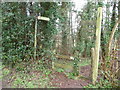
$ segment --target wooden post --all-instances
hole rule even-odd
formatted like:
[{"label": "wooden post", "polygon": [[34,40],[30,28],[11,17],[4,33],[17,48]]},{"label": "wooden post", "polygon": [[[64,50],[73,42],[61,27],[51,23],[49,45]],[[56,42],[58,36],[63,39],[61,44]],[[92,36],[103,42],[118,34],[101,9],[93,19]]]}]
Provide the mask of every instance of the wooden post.
[{"label": "wooden post", "polygon": [[95,60],[94,62],[95,58],[95,49],[93,48],[91,48],[91,53],[92,57],[91,64],[92,74],[91,72],[92,76],[91,74],[92,81],[96,81],[94,80],[94,76],[93,71],[95,70],[93,66],[94,64],[95,66]]},{"label": "wooden post", "polygon": [[93,57],[94,55],[93,62],[94,60],[92,67],[93,68],[92,73],[92,83],[95,84],[97,79],[98,73],[98,69],[99,57],[100,45],[101,33],[101,29],[102,15],[102,7],[99,7],[98,10],[97,18],[96,31],[96,39],[95,46],[95,50],[93,50],[93,54],[94,52]]},{"label": "wooden post", "polygon": [[34,41],[34,60],[36,60],[36,52],[37,40],[37,19],[40,20],[49,21],[50,19],[46,17],[38,16],[35,21],[35,28]]},{"label": "wooden post", "polygon": [[36,52],[37,40],[37,18],[35,21],[35,29],[34,40],[35,38],[34,43],[34,60],[36,60]]}]

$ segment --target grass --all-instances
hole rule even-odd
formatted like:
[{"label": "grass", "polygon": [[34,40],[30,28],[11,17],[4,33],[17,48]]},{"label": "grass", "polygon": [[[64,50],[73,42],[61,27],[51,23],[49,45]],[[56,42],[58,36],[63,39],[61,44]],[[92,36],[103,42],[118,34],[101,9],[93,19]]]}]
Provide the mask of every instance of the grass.
[{"label": "grass", "polygon": [[2,72],[3,76],[7,76],[10,72],[10,70],[6,68],[5,69],[4,68]]},{"label": "grass", "polygon": [[21,73],[22,74],[16,75],[15,76],[16,78],[14,80],[11,84],[12,88],[38,88],[36,84],[35,86],[36,82],[34,81],[30,81],[31,77],[29,75]]},{"label": "grass", "polygon": [[4,65],[2,65],[1,61],[0,63],[0,71],[1,69],[0,74],[0,79],[1,79],[6,76],[10,73],[10,71],[7,67],[6,69]]},{"label": "grass", "polygon": [[[44,73],[40,73],[39,71],[39,73],[35,73],[32,75],[31,75],[27,73],[16,73],[14,76],[16,77],[12,83],[11,84],[12,88],[43,88],[47,87],[45,88],[51,87],[49,84],[50,80],[48,76],[49,74],[48,75],[49,71],[46,70]],[[43,75],[46,73],[46,76]]]},{"label": "grass", "polygon": [[[51,70],[43,68],[43,66],[36,63],[34,64],[30,64],[25,67],[23,65],[21,68],[21,64],[14,68],[14,71],[14,72],[13,71],[13,70],[10,70],[6,68],[3,69],[3,76],[5,76],[9,74],[10,72],[13,72],[14,73],[10,74],[10,75],[6,77],[10,78],[8,79],[10,82],[11,83],[7,86],[10,86],[12,88],[53,88],[50,82],[49,75],[51,74]],[[2,76],[1,77],[2,79]]]},{"label": "grass", "polygon": [[115,88],[109,81],[105,80],[104,81],[101,77],[100,81],[95,84],[96,85],[90,84],[86,86],[83,87],[86,88]]},{"label": "grass", "polygon": [[31,72],[31,74],[22,72],[20,72],[22,73],[18,72],[15,74],[16,78],[14,81],[15,82],[12,82],[13,87],[12,85],[13,88],[19,87],[17,88],[50,88],[51,86],[49,82],[50,82],[50,80],[48,76],[51,72],[52,71],[45,69],[47,70],[45,70],[42,72],[38,71],[34,73],[35,72]]},{"label": "grass", "polygon": [[[56,71],[60,72],[64,72],[64,71],[68,72],[72,72],[73,71],[74,61],[66,61],[68,60],[64,61],[66,60],[62,61],[64,60],[59,60],[54,62],[54,67]],[[91,60],[87,59],[85,59],[83,60],[78,62],[78,67],[89,65],[91,64]]]},{"label": "grass", "polygon": [[83,60],[77,64],[79,65],[77,66],[83,66],[90,65],[91,64],[91,60],[87,59]]}]

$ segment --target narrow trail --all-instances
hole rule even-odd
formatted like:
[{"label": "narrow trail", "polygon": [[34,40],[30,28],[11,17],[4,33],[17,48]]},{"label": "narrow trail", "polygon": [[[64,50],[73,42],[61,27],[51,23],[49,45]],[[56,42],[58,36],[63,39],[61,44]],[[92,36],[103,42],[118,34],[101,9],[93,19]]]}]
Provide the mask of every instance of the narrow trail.
[{"label": "narrow trail", "polygon": [[70,79],[63,73],[61,72],[57,72],[51,73],[53,74],[49,77],[51,77],[51,81],[53,85],[54,86],[60,88],[82,88],[87,85],[91,83],[90,78],[90,68],[91,70],[90,66],[82,66],[80,71],[81,75],[85,77],[86,78],[79,78],[78,80]]},{"label": "narrow trail", "polygon": [[[68,78],[63,72],[56,72],[54,71],[49,75],[51,86],[59,88],[82,88],[87,85],[91,83],[90,79],[91,69],[90,65],[86,65],[88,66],[82,66],[80,69],[80,75],[84,77],[82,78],[76,79],[78,80]],[[9,78],[15,75],[15,73],[10,73],[10,74],[6,76],[3,80],[2,84],[2,88],[10,88],[13,86],[11,85],[14,80],[14,79]],[[39,72],[35,73],[36,72],[30,72],[35,74],[35,77],[39,77],[40,75],[40,73]]]}]

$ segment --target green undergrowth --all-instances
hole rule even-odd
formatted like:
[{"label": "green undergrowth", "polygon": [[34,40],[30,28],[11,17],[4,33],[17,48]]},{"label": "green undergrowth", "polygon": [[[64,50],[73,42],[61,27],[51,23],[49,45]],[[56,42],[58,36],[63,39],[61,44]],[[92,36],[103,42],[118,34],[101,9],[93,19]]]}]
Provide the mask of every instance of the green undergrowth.
[{"label": "green undergrowth", "polygon": [[73,72],[67,72],[62,68],[56,68],[55,71],[64,73],[69,79],[75,79],[75,76]]},{"label": "green undergrowth", "polygon": [[78,64],[78,66],[83,66],[90,65],[91,64],[91,60],[89,59],[81,59],[81,60]]},{"label": "green undergrowth", "polygon": [[101,77],[100,81],[95,84],[96,85],[90,84],[86,86],[83,87],[85,88],[118,88],[118,86],[114,85],[107,80],[103,80]]},{"label": "green undergrowth", "polygon": [[[57,69],[55,70],[59,72],[62,71],[70,72],[73,71],[74,63],[74,61],[70,61],[66,60],[67,61],[63,60],[65,61],[61,60],[57,60],[55,61],[54,62],[54,68]],[[89,65],[91,64],[91,60],[87,59],[81,59],[83,60],[79,60],[78,63],[78,67]]]},{"label": "green undergrowth", "polygon": [[[52,72],[52,70],[48,68],[46,69],[44,66],[43,62],[40,60],[39,60],[35,62],[23,62],[19,64],[19,63],[15,65],[13,69],[5,68],[5,66],[4,65],[0,66],[0,68],[3,68],[2,72],[3,74],[4,75],[0,76],[2,78],[6,76],[11,73],[13,74],[9,75],[10,85],[8,85],[12,88],[55,88],[57,87],[53,87],[52,84],[51,82],[50,84],[50,80],[49,76]],[[64,72],[67,77],[71,79],[76,79],[76,77],[74,73],[69,70],[69,66],[71,70],[73,68],[73,64],[71,61],[70,64],[68,62],[64,62],[64,66],[66,63],[67,67],[68,68],[64,67],[66,68],[59,68],[61,67],[56,68],[56,71],[59,72]],[[80,66],[88,65],[90,63],[87,61],[81,61],[79,65]]]},{"label": "green undergrowth", "polygon": [[13,74],[9,75],[8,79],[9,78],[10,85],[8,85],[12,88],[53,88],[51,82],[50,84],[50,80],[49,75],[53,72],[49,69],[43,68],[43,65],[41,63],[43,62],[36,62],[33,64],[34,63],[23,64],[25,63],[19,64],[17,64],[14,68],[13,70],[15,71],[11,71],[8,69],[4,68],[3,71],[3,76],[7,75],[9,72],[13,72],[11,73]]},{"label": "green undergrowth", "polygon": [[[72,61],[66,61],[60,60],[55,62],[54,63],[54,70],[58,72],[62,72],[70,79],[81,79],[82,78],[87,79],[85,77],[78,74],[77,76],[73,68],[74,66],[74,62]],[[79,61],[78,64],[78,71],[79,69],[78,73],[80,71],[80,67],[84,66],[89,65],[91,64],[91,60],[87,59],[82,59],[82,61]]]},{"label": "green undergrowth", "polygon": [[51,87],[49,83],[49,79],[46,75],[46,77],[42,76],[44,75],[40,73],[35,73],[30,75],[28,74],[20,73],[16,73],[18,74],[14,76],[16,77],[12,83],[12,87],[14,88],[18,87],[19,88],[46,88],[44,87],[48,88]]},{"label": "green undergrowth", "polygon": [[3,63],[0,63],[0,71],[1,69],[0,74],[0,79],[2,79],[2,78],[7,76],[10,72],[10,70],[9,69],[5,67],[6,66],[1,64]]}]

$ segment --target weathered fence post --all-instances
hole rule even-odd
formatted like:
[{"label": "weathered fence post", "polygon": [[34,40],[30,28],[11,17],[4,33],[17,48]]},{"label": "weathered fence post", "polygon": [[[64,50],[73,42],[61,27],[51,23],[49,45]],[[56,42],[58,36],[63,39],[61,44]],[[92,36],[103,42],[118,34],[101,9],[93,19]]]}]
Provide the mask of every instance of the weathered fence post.
[{"label": "weathered fence post", "polygon": [[94,62],[95,58],[95,49],[93,48],[91,48],[91,54],[92,58],[91,62],[92,74],[91,72],[92,76],[91,74],[92,81],[94,81],[94,77],[93,70],[94,70],[93,65],[95,65],[95,60]]},{"label": "weathered fence post", "polygon": [[37,40],[37,19],[40,20],[49,21],[50,19],[46,17],[38,16],[35,21],[35,28],[34,41],[34,60],[36,60],[36,52]]},{"label": "weathered fence post", "polygon": [[99,7],[98,10],[97,18],[96,31],[96,36],[95,49],[92,50],[93,54],[92,68],[92,83],[95,84],[97,79],[98,73],[98,69],[99,57],[100,45],[101,33],[101,29],[102,15],[102,7]]},{"label": "weathered fence post", "polygon": [[36,60],[36,52],[37,40],[37,18],[35,21],[35,29],[34,40],[35,38],[34,43],[34,60]]}]

